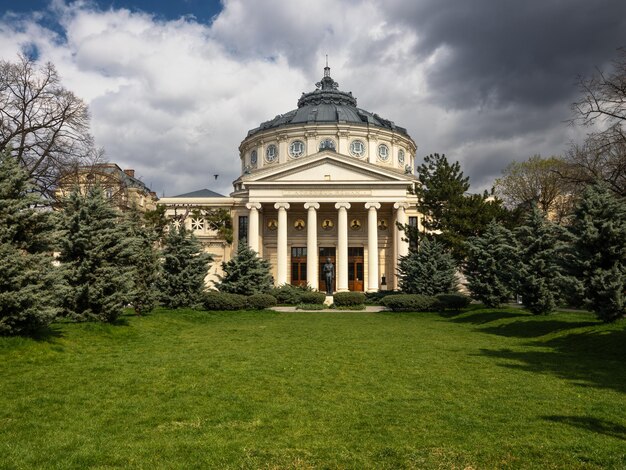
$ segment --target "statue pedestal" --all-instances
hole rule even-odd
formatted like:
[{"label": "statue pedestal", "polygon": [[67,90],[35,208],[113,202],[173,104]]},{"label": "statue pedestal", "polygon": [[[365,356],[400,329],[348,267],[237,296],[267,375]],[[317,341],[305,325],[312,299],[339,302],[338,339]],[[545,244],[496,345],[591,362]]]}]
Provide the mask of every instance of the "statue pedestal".
[{"label": "statue pedestal", "polygon": [[333,304],[333,296],[331,295],[327,295],[324,302],[324,305],[329,306]]}]

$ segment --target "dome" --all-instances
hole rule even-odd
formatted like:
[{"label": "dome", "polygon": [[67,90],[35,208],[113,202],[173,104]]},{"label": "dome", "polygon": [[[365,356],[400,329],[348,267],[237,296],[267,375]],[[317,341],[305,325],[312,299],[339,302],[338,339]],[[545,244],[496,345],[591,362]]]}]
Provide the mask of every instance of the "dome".
[{"label": "dome", "polygon": [[316,90],[308,93],[303,93],[298,102],[298,108],[264,122],[258,127],[248,132],[248,137],[265,130],[279,128],[284,126],[321,123],[342,123],[359,124],[379,127],[403,134],[408,136],[406,129],[395,125],[392,121],[383,118],[374,113],[358,108],[356,99],[351,92],[340,91],[337,83],[330,76],[330,69],[327,65],[324,69],[324,76],[321,81],[316,84]]}]

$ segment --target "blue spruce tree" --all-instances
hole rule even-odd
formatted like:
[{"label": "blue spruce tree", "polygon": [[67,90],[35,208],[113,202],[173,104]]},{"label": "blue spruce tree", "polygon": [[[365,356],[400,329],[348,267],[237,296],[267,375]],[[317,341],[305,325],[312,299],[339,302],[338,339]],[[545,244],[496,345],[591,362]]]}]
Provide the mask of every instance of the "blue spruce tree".
[{"label": "blue spruce tree", "polygon": [[129,242],[128,227],[121,214],[105,197],[100,187],[89,188],[84,196],[76,189],[62,202],[60,252],[60,260],[66,285],[62,304],[65,315],[79,321],[95,320],[113,323],[123,311],[123,307],[129,302],[132,285],[132,269],[130,261],[131,249]]},{"label": "blue spruce tree", "polygon": [[599,318],[606,322],[611,322],[626,316],[626,202],[613,194],[605,184],[596,184],[586,188],[584,195],[577,208],[570,230],[574,240],[572,247],[573,274],[581,283],[585,302],[588,308],[596,313]]},{"label": "blue spruce tree", "polygon": [[21,334],[30,333],[48,325],[55,317],[58,312],[55,297],[60,281],[57,269],[53,266],[52,243],[55,227],[52,213],[43,200],[36,196],[25,172],[20,168],[15,159],[6,152],[0,152],[0,334]]},{"label": "blue spruce tree", "polygon": [[514,292],[514,278],[518,262],[518,255],[519,249],[511,231],[493,220],[481,236],[469,238],[467,244],[467,257],[464,264],[464,272],[468,281],[468,288],[474,298],[480,301],[487,307],[496,308],[511,298]]},{"label": "blue spruce tree", "polygon": [[172,225],[163,240],[164,246],[162,251],[163,265],[163,273],[159,285],[161,303],[169,308],[192,307],[200,305],[202,298],[202,294],[205,290],[205,281],[212,259],[211,255],[203,251],[201,246],[197,239],[181,225],[179,229]]}]

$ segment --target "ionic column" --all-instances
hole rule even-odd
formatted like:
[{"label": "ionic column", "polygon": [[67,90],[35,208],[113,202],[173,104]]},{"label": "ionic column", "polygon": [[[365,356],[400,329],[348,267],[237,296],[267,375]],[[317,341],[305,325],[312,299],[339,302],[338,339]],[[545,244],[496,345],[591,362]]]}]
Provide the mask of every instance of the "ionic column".
[{"label": "ionic column", "polygon": [[248,245],[250,249],[254,251],[259,255],[259,212],[258,212],[261,208],[261,204],[257,202],[250,202],[246,204],[246,208],[249,209]]},{"label": "ionic column", "polygon": [[[395,237],[398,259],[402,256],[407,256],[409,249],[409,245],[408,241],[404,241],[403,238],[406,238],[406,232],[401,230],[396,226],[395,229]],[[407,224],[405,209],[409,207],[409,203],[396,202],[393,207],[397,210],[396,215],[396,219],[397,223],[403,226]]]},{"label": "ionic column", "polygon": [[379,276],[378,237],[377,210],[381,207],[380,203],[372,202],[365,204],[365,207],[368,211],[368,292],[377,292],[379,287],[378,282]]},{"label": "ionic column", "polygon": [[278,210],[278,222],[277,245],[277,272],[276,285],[280,286],[287,283],[287,260],[288,256],[287,241],[287,209],[289,209],[290,205],[289,203],[275,203],[274,207]]},{"label": "ionic column", "polygon": [[351,204],[346,202],[335,203],[335,208],[338,209],[338,220],[337,227],[338,239],[337,246],[336,273],[337,277],[336,288],[338,292],[348,291],[348,224],[347,211],[351,206]]},{"label": "ionic column", "polygon": [[317,211],[320,207],[320,203],[305,203],[304,208],[308,211],[307,222],[307,281],[313,290],[319,290],[319,277],[318,272],[319,262],[318,260],[319,254],[317,242]]}]

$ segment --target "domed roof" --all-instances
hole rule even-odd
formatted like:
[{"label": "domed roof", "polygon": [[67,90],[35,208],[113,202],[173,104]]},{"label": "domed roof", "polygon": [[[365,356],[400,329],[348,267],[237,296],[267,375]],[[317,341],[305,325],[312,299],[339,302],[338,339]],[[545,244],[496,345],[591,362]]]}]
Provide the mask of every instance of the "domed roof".
[{"label": "domed roof", "polygon": [[324,69],[324,76],[320,82],[316,83],[316,90],[308,93],[303,93],[298,102],[298,108],[278,116],[271,120],[264,122],[258,127],[248,132],[248,137],[262,131],[295,124],[332,123],[343,123],[360,124],[379,127],[407,135],[406,129],[395,125],[392,121],[383,118],[373,113],[364,110],[357,107],[357,101],[351,92],[343,92],[338,89],[338,84],[330,76],[330,69],[327,65]]}]

